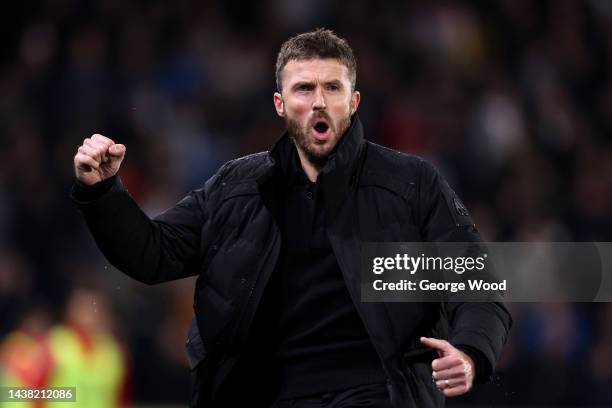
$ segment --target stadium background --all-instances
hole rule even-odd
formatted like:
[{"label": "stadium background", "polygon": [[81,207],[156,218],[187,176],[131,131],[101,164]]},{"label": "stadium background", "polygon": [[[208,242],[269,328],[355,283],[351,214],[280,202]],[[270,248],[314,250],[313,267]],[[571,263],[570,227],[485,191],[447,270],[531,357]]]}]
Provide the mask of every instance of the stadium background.
[{"label": "stadium background", "polygon": [[[120,173],[133,196],[153,216],[199,185],[225,160],[268,148],[284,129],[272,106],[275,56],[283,40],[296,33],[320,26],[331,28],[350,42],[358,57],[358,88],[363,95],[359,113],[370,140],[430,159],[464,200],[487,241],[612,241],[612,3],[606,0],[400,1],[267,0],[259,2],[227,1],[194,1],[48,0],[16,2],[0,16],[0,336],[5,358],[22,361],[6,343],[17,332],[44,334],[79,318],[114,335],[123,354],[127,405],[186,404],[191,383],[183,345],[192,304],[193,278],[151,288],[133,281],[113,269],[100,255],[68,196],[72,178],[72,158],[82,139],[98,132],[127,145],[127,158]],[[551,405],[612,405],[612,304],[511,304],[515,324],[494,382],[462,398],[449,400],[449,406],[491,405],[528,406]]]}]

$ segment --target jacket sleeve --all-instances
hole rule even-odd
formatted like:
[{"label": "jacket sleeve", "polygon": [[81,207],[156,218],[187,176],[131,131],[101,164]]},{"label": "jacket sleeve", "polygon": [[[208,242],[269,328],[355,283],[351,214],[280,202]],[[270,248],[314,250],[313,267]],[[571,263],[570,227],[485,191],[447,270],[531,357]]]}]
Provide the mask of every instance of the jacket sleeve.
[{"label": "jacket sleeve", "polygon": [[[477,363],[476,382],[486,382],[490,380],[507,338],[512,322],[510,314],[502,302],[447,302],[445,305],[449,322],[449,342],[455,346],[463,349],[473,358],[476,354]],[[418,207],[417,211],[423,240],[431,242],[441,241],[458,242],[482,242],[481,238],[465,206],[448,184],[428,162],[422,160],[420,168]]]},{"label": "jacket sleeve", "polygon": [[191,192],[173,207],[156,217],[151,219],[143,212],[125,188],[117,175],[112,181],[106,181],[107,185],[95,186],[88,189],[75,183],[70,194],[72,200],[80,210],[98,246],[111,264],[129,276],[143,283],[153,284],[186,277],[198,274],[198,269],[202,226],[207,218],[205,207],[207,192],[219,177],[216,175],[208,180],[204,188]]}]

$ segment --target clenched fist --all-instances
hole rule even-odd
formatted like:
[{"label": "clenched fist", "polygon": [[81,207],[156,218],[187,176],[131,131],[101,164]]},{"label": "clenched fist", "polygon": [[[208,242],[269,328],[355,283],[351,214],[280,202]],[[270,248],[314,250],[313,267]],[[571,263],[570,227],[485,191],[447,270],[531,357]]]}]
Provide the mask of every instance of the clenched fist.
[{"label": "clenched fist", "polygon": [[83,144],[79,147],[74,159],[75,174],[77,179],[81,182],[90,186],[114,176],[118,171],[126,151],[126,147],[122,144],[117,144],[112,140],[99,134],[95,134],[90,138],[84,139]]}]

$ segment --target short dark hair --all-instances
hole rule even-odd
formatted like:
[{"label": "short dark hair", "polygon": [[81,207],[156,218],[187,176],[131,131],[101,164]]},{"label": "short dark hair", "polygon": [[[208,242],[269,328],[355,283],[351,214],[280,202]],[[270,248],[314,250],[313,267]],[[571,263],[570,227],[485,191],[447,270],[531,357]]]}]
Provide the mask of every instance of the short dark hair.
[{"label": "short dark hair", "polygon": [[278,91],[282,92],[281,72],[287,63],[291,60],[304,60],[316,58],[325,59],[329,58],[338,60],[347,67],[351,84],[352,90],[355,90],[356,76],[356,60],[353,51],[346,41],[335,34],[332,30],[321,28],[317,28],[316,30],[300,34],[290,38],[283,43],[277,57],[276,66],[276,82]]}]

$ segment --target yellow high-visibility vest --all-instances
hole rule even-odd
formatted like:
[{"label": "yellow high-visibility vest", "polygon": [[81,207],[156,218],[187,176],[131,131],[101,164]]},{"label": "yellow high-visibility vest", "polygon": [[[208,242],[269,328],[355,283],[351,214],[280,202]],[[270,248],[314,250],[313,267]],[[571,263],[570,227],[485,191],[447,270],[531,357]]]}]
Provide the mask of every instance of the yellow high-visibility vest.
[{"label": "yellow high-visibility vest", "polygon": [[125,379],[125,362],[119,344],[111,334],[102,332],[103,333],[87,334],[90,338],[90,345],[85,348],[82,340],[77,332],[68,326],[61,325],[53,328],[49,334],[49,343],[54,362],[54,368],[49,381],[49,387],[76,387],[76,402],[56,403],[49,403],[48,407],[67,408],[119,408],[120,395]]}]

